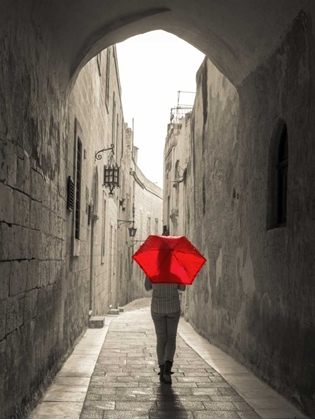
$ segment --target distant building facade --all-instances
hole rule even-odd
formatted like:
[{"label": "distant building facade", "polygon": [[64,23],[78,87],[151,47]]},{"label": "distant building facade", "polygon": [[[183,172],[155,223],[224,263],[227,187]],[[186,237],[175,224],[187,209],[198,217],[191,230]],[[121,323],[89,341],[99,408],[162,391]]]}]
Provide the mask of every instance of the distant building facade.
[{"label": "distant building facade", "polygon": [[[131,171],[133,177],[134,193],[134,215],[135,225],[137,228],[136,236],[132,242],[132,253],[136,252],[149,235],[160,235],[162,232],[163,196],[163,191],[159,186],[147,179],[137,165],[137,159],[138,149],[133,146],[133,165]],[[150,295],[144,290],[144,283],[145,275],[142,269],[134,262],[132,262],[132,278],[129,295],[131,300]]]},{"label": "distant building facade", "polygon": [[[89,310],[93,315],[104,314],[117,305],[117,222],[121,189],[116,187],[111,198],[108,189],[104,187],[104,166],[112,152],[110,148],[113,144],[115,160],[120,167],[123,156],[125,129],[121,99],[121,91],[115,45],[99,54],[86,65],[79,75],[71,95],[70,120],[70,135],[68,151],[68,177],[73,180],[75,193],[73,211],[68,208],[67,216],[68,220],[68,230],[67,253],[70,265],[66,269],[67,275],[73,278],[74,284],[80,284],[82,290],[76,292],[80,294],[75,300],[77,308],[81,315],[87,319]],[[96,153],[104,149],[110,149],[100,153],[97,160]]]},{"label": "distant building facade", "polygon": [[171,236],[180,236],[185,234],[186,186],[185,182],[187,170],[187,165],[190,159],[190,141],[191,119],[191,112],[183,114],[176,115],[176,108],[173,108],[172,122],[168,124],[164,150],[164,180],[163,193],[164,197],[163,216],[163,221],[165,228]]}]

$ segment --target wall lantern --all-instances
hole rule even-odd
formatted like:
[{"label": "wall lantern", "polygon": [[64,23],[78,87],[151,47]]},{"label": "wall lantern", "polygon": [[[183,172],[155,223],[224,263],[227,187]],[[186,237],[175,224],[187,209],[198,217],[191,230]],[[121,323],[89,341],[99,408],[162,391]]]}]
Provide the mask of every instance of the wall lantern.
[{"label": "wall lantern", "polygon": [[130,227],[128,228],[129,232],[129,236],[131,237],[135,237],[137,229],[134,227],[134,221],[132,227]]},{"label": "wall lantern", "polygon": [[132,223],[132,227],[130,227],[128,228],[129,232],[129,236],[131,237],[135,237],[137,229],[134,226],[134,220],[128,220],[118,219],[118,226],[119,228],[122,224],[127,223]]},{"label": "wall lantern", "polygon": [[111,144],[111,147],[103,149],[95,153],[95,159],[100,160],[102,157],[101,153],[106,151],[111,150],[111,154],[110,152],[108,159],[108,164],[104,166],[104,177],[103,186],[109,188],[109,196],[113,197],[113,191],[115,187],[119,187],[119,168],[117,164],[114,159],[114,144]]}]

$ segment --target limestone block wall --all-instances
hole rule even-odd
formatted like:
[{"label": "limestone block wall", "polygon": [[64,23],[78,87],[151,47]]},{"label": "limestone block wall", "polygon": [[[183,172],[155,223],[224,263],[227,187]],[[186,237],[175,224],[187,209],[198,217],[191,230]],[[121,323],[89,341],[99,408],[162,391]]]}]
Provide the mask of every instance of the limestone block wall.
[{"label": "limestone block wall", "polygon": [[131,258],[132,252],[132,245],[134,238],[129,236],[129,229],[132,225],[132,223],[128,222],[134,220],[134,180],[131,170],[133,166],[132,158],[133,142],[133,133],[126,123],[124,125],[124,132],[121,165],[121,182],[120,197],[117,228],[118,249],[117,258],[117,280],[118,296],[117,301],[121,307],[130,301],[129,293],[130,285],[132,278],[132,262]]},{"label": "limestone block wall", "polygon": [[[134,244],[131,249],[133,255],[150,234],[156,234],[160,235],[162,231],[163,195],[162,189],[152,182],[147,179],[135,162],[134,161],[133,174],[134,178],[135,210],[135,226],[137,229],[136,235],[134,239]],[[145,275],[141,268],[136,263],[132,261],[132,280],[129,286],[129,296],[131,300],[146,296],[150,296],[150,292],[145,292],[144,283]]]},{"label": "limestone block wall", "polygon": [[168,225],[170,235],[179,236],[185,234],[185,228],[186,222],[185,218],[186,212],[186,185],[185,180],[187,172],[187,165],[189,161],[190,153],[191,113],[188,113],[175,123],[168,124],[168,133],[165,141],[164,154],[164,173],[163,196],[163,225]]},{"label": "limestone block wall", "polygon": [[[315,373],[313,360],[315,340],[314,307],[315,299],[314,266],[314,182],[315,178],[314,151],[314,74],[315,67],[314,16],[300,14],[278,48],[264,65],[257,68],[236,90],[208,60],[204,62],[197,76],[198,87],[192,122],[191,145],[191,158],[188,166],[187,181],[186,233],[208,260],[192,287],[186,292],[189,309],[187,315],[191,323],[214,344],[218,345],[248,366],[310,416],[315,415],[313,380]],[[279,119],[287,124],[289,157],[288,170],[287,221],[285,226],[272,228],[268,222],[270,209],[269,202],[270,195],[271,157],[277,142],[276,136]]]},{"label": "limestone block wall", "polygon": [[[75,338],[63,328],[66,314],[70,317],[73,309],[65,304],[66,300],[72,301],[71,281],[65,283],[66,233],[66,167],[67,109],[61,80],[56,79],[56,72],[61,71],[63,63],[56,60],[56,55],[51,43],[51,34],[48,30],[39,38],[36,28],[37,10],[31,15],[27,6],[20,2],[20,19],[16,14],[16,4],[11,3],[1,10],[0,19],[1,30],[0,101],[0,364],[0,417],[22,416],[24,407],[29,402],[30,396],[37,392],[46,374],[54,370],[62,355],[66,353]],[[81,321],[80,316],[75,322],[80,327]]]},{"label": "limestone block wall", "polygon": [[[63,358],[68,353],[87,326],[90,305],[91,241],[91,228],[87,222],[86,204],[93,204],[93,188],[92,179],[95,174],[94,153],[98,144],[111,144],[112,127],[111,120],[113,112],[100,116],[101,110],[94,111],[100,104],[90,101],[95,86],[81,84],[80,93],[73,91],[76,103],[69,101],[67,81],[60,75],[68,73],[53,46],[53,35],[37,7],[31,12],[26,1],[14,4],[7,1],[0,14],[1,35],[0,96],[0,367],[0,418],[23,417],[34,396],[40,395],[42,385],[56,372]],[[95,300],[94,311],[103,314],[116,299],[115,267],[117,204],[117,194],[108,204],[106,234],[106,253],[103,265],[100,261],[100,236],[95,237],[95,263],[92,268],[94,283]],[[85,140],[86,159],[83,159],[83,172],[81,222],[81,239],[79,256],[73,257],[73,213],[67,212],[67,176],[73,175],[75,118],[79,121]],[[109,265],[110,254],[112,260],[111,271],[111,283],[103,278]],[[122,116],[119,93],[116,97],[116,115]],[[90,65],[90,70],[98,71],[96,59]],[[117,79],[114,59],[112,76]],[[114,88],[118,90],[119,81],[112,81]],[[100,168],[98,174],[100,185],[102,181],[102,172]],[[95,125],[96,112],[101,120]],[[45,29],[39,35],[40,27]],[[95,101],[103,99],[101,95]]]},{"label": "limestone block wall", "polygon": [[[70,134],[68,152],[68,175],[75,179],[76,124],[80,126],[80,138],[83,150],[83,161],[81,187],[81,235],[80,240],[74,239],[74,213],[69,213],[68,236],[68,242],[69,262],[68,271],[72,276],[79,272],[84,277],[86,292],[88,296],[89,305],[83,309],[87,315],[90,308],[95,316],[107,313],[111,305],[117,306],[117,279],[116,275],[117,237],[117,219],[119,203],[120,189],[115,189],[113,197],[109,197],[109,191],[103,185],[103,175],[104,165],[108,163],[109,151],[101,153],[102,158],[98,161],[95,157],[96,152],[109,147],[113,143],[115,147],[115,159],[119,165],[122,157],[123,131],[123,116],[120,92],[120,85],[115,47],[110,47],[89,62],[83,69],[79,75],[70,97]],[[88,206],[91,206],[93,216],[88,224]],[[107,72],[109,72],[108,83],[108,88],[106,88]],[[77,253],[75,247],[79,247]]]}]

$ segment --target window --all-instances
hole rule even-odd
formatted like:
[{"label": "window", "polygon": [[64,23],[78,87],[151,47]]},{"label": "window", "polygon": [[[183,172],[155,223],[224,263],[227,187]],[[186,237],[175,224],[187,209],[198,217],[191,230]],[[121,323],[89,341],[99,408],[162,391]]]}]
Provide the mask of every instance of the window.
[{"label": "window", "polygon": [[81,200],[81,187],[82,165],[82,143],[79,137],[77,137],[77,144],[76,165],[76,199],[75,220],[75,237],[76,239],[80,239],[80,222]]},{"label": "window", "polygon": [[121,144],[119,136],[119,114],[117,114],[116,121],[116,155],[116,160],[118,164],[119,164],[121,156]]},{"label": "window", "polygon": [[157,217],[156,219],[155,217],[155,235],[158,235],[158,222],[159,222]]},{"label": "window", "polygon": [[110,84],[110,48],[107,49],[106,64],[106,75],[105,94],[105,102],[108,109],[109,102]]},{"label": "window", "polygon": [[112,111],[112,144],[114,144],[115,152],[115,153],[117,152],[116,147],[116,125],[115,121],[116,113],[116,107],[115,92],[113,92],[113,96]]},{"label": "window", "polygon": [[180,178],[180,174],[179,169],[180,169],[179,164],[179,160],[177,160],[175,164],[175,180],[178,180]]},{"label": "window", "polygon": [[124,152],[124,121],[122,116],[121,121],[121,155],[123,158]]},{"label": "window", "polygon": [[147,218],[147,236],[149,236],[151,232],[151,216],[148,215]]},{"label": "window", "polygon": [[88,226],[92,225],[91,224],[92,214],[92,205],[87,205],[88,222]]},{"label": "window", "polygon": [[68,176],[67,187],[67,209],[72,212],[74,208],[75,192],[75,188],[74,183],[71,178],[71,176]]},{"label": "window", "polygon": [[288,177],[288,134],[286,122],[280,119],[275,129],[271,141],[269,152],[268,190],[267,211],[267,229],[285,226],[287,221],[287,199]]},{"label": "window", "polygon": [[283,225],[286,223],[287,213],[287,188],[288,166],[288,150],[287,131],[287,127],[288,126],[284,125],[281,133],[279,146],[278,153],[277,176],[277,221],[279,225]]},{"label": "window", "polygon": [[140,209],[140,237],[142,240],[143,236],[143,211],[144,210]]},{"label": "window", "polygon": [[92,192],[93,202],[93,211],[94,215],[98,215],[98,211],[99,195],[99,181],[98,168],[96,165],[95,170],[93,177],[93,188]]},{"label": "window", "polygon": [[101,263],[104,263],[105,259],[105,249],[106,227],[106,201],[103,197],[102,206],[102,219],[101,244]]},{"label": "window", "polygon": [[112,287],[113,269],[113,227],[111,224],[110,229],[110,234],[109,241],[110,239],[109,248],[109,304],[111,305],[113,304],[112,297]]}]

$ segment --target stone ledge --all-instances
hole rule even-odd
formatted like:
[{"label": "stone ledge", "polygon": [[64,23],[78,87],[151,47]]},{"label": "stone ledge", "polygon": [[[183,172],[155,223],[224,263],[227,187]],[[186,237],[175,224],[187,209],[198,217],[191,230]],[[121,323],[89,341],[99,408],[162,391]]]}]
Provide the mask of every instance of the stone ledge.
[{"label": "stone ledge", "polygon": [[105,324],[105,316],[94,316],[89,319],[89,328],[103,328]]},{"label": "stone ledge", "polygon": [[109,315],[119,315],[120,312],[119,309],[112,308],[111,310],[110,308]]}]

